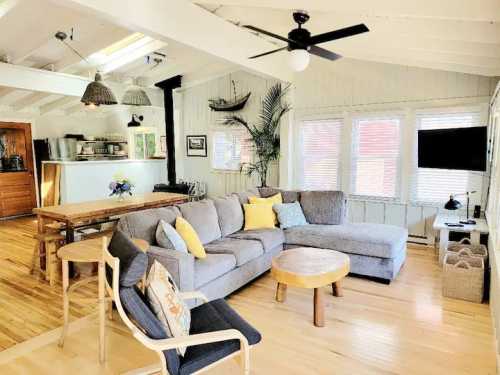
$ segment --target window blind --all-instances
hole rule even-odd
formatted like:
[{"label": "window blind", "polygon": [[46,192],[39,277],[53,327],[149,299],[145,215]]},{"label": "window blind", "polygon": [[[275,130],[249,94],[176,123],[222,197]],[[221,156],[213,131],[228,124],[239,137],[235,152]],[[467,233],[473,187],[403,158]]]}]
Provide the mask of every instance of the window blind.
[{"label": "window blind", "polygon": [[[416,171],[413,184],[412,195],[412,200],[418,202],[425,203],[444,204],[452,193],[458,194],[473,190],[477,190],[478,193],[471,195],[471,202],[479,204],[481,200],[482,182],[482,173],[460,170],[454,170],[423,168],[419,168],[415,166]],[[417,114],[416,120],[418,130],[442,129],[451,128],[481,126],[481,118],[479,112],[454,112],[450,111],[449,113],[425,113]],[[459,196],[455,198],[463,203],[467,199],[463,196]],[[417,154],[417,146],[414,153]]]},{"label": "window blind", "polygon": [[399,194],[399,174],[400,145],[401,141],[400,132],[400,118],[376,118],[358,119],[353,122],[353,142],[351,172],[352,186],[351,190],[354,195],[384,198],[396,198]]},{"label": "window blind", "polygon": [[300,157],[301,163],[302,179],[301,184],[303,189],[309,190],[318,189],[339,189],[339,173],[340,161],[339,163],[342,122],[342,119],[329,119],[327,120],[311,120],[303,121],[300,128],[301,150]]},{"label": "window blind", "polygon": [[220,170],[240,170],[242,164],[250,162],[252,156],[251,145],[248,132],[244,129],[232,129],[228,129],[218,130],[213,132],[212,137],[213,140],[212,145],[212,168]]}]

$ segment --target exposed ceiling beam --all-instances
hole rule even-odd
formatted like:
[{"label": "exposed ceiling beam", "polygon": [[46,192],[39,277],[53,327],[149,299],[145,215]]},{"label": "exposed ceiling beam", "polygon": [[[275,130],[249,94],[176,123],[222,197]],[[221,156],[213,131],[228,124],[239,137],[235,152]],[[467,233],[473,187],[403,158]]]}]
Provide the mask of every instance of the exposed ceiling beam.
[{"label": "exposed ceiling beam", "polygon": [[42,105],[39,109],[40,115],[43,115],[51,112],[67,105],[76,101],[75,97],[63,97],[56,100],[46,104]]},{"label": "exposed ceiling beam", "polygon": [[[184,0],[144,0],[140,2],[132,0],[51,0],[57,3],[104,18],[114,23],[139,31],[156,39],[163,40],[173,39],[187,45],[267,75],[287,81],[291,80],[292,74],[284,58],[276,57],[272,62],[260,60],[249,60],[248,56],[269,49],[269,43],[205,10]],[[166,14],[175,17],[175,22],[165,22]]]},{"label": "exposed ceiling beam", "polygon": [[417,1],[383,0],[372,1],[360,0],[340,1],[320,0],[208,0],[192,0],[193,3],[204,4],[211,4],[248,7],[257,7],[271,9],[283,9],[287,10],[300,9],[305,9],[309,11],[314,11],[358,14],[365,15],[398,17],[405,18],[411,17],[420,18],[447,19],[474,21],[500,21],[499,5],[497,0],[477,0],[473,1],[467,0],[423,0]]}]

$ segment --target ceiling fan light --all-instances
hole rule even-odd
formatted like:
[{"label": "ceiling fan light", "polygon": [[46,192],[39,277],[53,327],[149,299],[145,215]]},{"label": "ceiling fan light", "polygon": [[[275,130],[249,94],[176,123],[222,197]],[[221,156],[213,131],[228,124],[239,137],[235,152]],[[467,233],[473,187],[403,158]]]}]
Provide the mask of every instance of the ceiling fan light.
[{"label": "ceiling fan light", "polygon": [[86,105],[93,105],[97,106],[102,105],[113,105],[118,103],[112,91],[106,86],[101,82],[102,78],[100,74],[96,73],[94,81],[88,84],[84,93],[80,101]]},{"label": "ceiling fan light", "polygon": [[299,72],[305,70],[309,64],[310,60],[310,55],[308,51],[304,49],[295,49],[290,52],[290,58],[289,62],[290,66],[294,71]]},{"label": "ceiling fan light", "polygon": [[151,102],[146,92],[139,86],[133,85],[128,88],[124,95],[122,99],[122,105],[145,106],[152,106]]}]

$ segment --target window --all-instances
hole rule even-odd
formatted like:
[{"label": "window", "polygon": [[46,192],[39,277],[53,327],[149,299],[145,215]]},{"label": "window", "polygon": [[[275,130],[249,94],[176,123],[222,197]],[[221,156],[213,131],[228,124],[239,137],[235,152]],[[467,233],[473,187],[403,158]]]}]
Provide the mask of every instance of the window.
[{"label": "window", "polygon": [[300,128],[301,149],[300,156],[300,163],[302,174],[302,179],[301,184],[303,189],[339,189],[339,182],[340,150],[342,119],[331,119],[329,120],[319,120],[303,121]]},{"label": "window", "polygon": [[399,194],[399,169],[400,145],[401,141],[400,132],[400,118],[375,118],[359,119],[354,121],[353,125],[352,174],[351,172],[352,186],[351,190],[354,195],[384,198],[396,198]]},{"label": "window", "polygon": [[[457,194],[476,189],[478,193],[471,195],[471,201],[475,203],[479,203],[481,199],[482,181],[482,174],[477,172],[473,172],[461,170],[448,170],[442,169],[420,168],[416,168],[415,180],[413,184],[412,199],[417,202],[428,203],[436,203],[443,204],[449,199],[449,195],[453,193]],[[447,113],[422,113],[417,115],[417,128],[418,130],[481,126],[480,112],[449,112]],[[464,202],[464,196],[457,196],[458,200]],[[415,155],[417,151],[417,147],[415,147]]]},{"label": "window", "polygon": [[232,170],[239,171],[242,164],[251,162],[252,156],[250,136],[245,129],[234,128],[214,131],[212,135],[213,140],[212,155],[212,168],[220,170]]}]

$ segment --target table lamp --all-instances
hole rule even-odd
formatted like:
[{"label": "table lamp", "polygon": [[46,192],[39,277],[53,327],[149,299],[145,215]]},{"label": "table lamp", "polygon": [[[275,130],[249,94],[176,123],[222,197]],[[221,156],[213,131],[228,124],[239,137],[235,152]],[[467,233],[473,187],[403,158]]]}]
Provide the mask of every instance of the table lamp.
[{"label": "table lamp", "polygon": [[444,206],[445,209],[450,210],[454,210],[458,209],[462,207],[462,205],[458,200],[454,199],[457,196],[466,195],[467,197],[466,215],[466,220],[464,221],[460,221],[461,224],[471,225],[475,225],[477,221],[470,219],[469,218],[469,210],[470,198],[470,194],[475,193],[477,192],[475,191],[468,191],[468,192],[457,194],[451,194],[449,199]]}]

